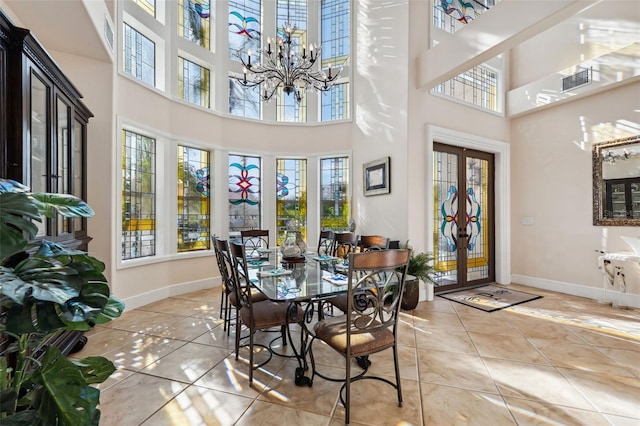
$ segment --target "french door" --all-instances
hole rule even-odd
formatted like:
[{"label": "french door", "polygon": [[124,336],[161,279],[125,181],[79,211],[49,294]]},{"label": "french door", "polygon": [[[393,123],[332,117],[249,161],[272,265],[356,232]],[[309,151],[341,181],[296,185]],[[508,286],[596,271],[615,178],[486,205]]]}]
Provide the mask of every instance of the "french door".
[{"label": "french door", "polygon": [[434,143],[433,148],[434,216],[434,250],[435,264],[440,272],[437,279],[438,292],[474,286],[495,281],[494,247],[495,243],[494,232],[495,227],[494,214],[494,161],[493,154],[464,148]]}]

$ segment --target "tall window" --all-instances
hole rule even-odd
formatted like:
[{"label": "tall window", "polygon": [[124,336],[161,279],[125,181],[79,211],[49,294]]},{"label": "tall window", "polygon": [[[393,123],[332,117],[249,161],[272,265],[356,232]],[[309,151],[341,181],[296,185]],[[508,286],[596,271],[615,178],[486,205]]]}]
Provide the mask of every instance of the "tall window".
[{"label": "tall window", "polygon": [[190,61],[178,56],[178,91],[180,98],[195,104],[208,108],[210,104],[209,88],[210,86],[210,70]]},{"label": "tall window", "polygon": [[229,57],[237,60],[236,54],[240,52],[245,53],[251,48],[253,52],[257,52],[261,45],[261,0],[229,0],[229,14],[228,18],[229,34]]},{"label": "tall window", "polygon": [[300,102],[296,101],[294,93],[290,94],[285,94],[282,88],[279,87],[276,101],[277,121],[282,122],[299,122],[303,123],[307,121],[306,106],[306,101],[307,99],[306,92],[302,91],[300,92],[301,98]]},{"label": "tall window", "polygon": [[276,209],[277,215],[276,222],[277,230],[276,241],[280,244],[284,238],[289,225],[293,225],[301,232],[303,239],[306,240],[307,204],[307,159],[276,159]]},{"label": "tall window", "polygon": [[238,232],[242,230],[261,229],[261,159],[258,157],[235,155],[229,155],[229,228],[230,232]]},{"label": "tall window", "polygon": [[331,67],[343,67],[343,71],[336,85],[329,91],[321,94],[321,121],[341,120],[350,118],[349,85],[349,74],[347,68],[350,64],[350,0],[321,0],[321,30],[322,52],[322,68],[327,70]]},{"label": "tall window", "polygon": [[122,260],[153,256],[156,252],[156,226],[155,203],[156,197],[155,174],[155,140],[146,136],[123,130],[122,155]]},{"label": "tall window", "polygon": [[148,13],[155,17],[156,13],[155,0],[134,0],[135,4],[136,3],[144,10]]},{"label": "tall window", "polygon": [[209,0],[178,0],[178,34],[182,37],[195,43],[209,50],[210,36],[210,9]]},{"label": "tall window", "polygon": [[139,80],[153,86],[155,85],[155,44],[149,39],[124,22],[124,71]]},{"label": "tall window", "polygon": [[260,100],[258,91],[243,86],[235,78],[229,78],[229,113],[238,116],[259,119],[260,117]]},{"label": "tall window", "polygon": [[341,83],[333,86],[329,91],[325,92],[321,95],[322,114],[321,121],[326,121],[348,119],[350,115],[349,113],[350,109],[349,92],[349,83]]},{"label": "tall window", "polygon": [[481,65],[475,67],[468,71],[455,77],[447,82],[437,85],[432,91],[446,96],[490,110],[494,111],[498,111],[497,92],[498,72]]},{"label": "tall window", "polygon": [[210,249],[210,170],[209,151],[178,145],[178,175],[177,189],[178,201],[177,229],[178,233],[177,244],[178,252]]},{"label": "tall window", "polygon": [[348,199],[349,181],[349,161],[348,157],[331,158],[321,159],[320,164],[321,220],[320,224],[322,229],[344,230],[348,229],[349,212],[350,208]]},{"label": "tall window", "polygon": [[[303,46],[307,46],[307,40],[308,36],[307,27],[307,20],[308,16],[306,0],[277,0],[276,20],[277,32],[277,42],[280,43],[284,41],[284,37],[279,31],[288,24],[296,30],[291,34],[292,42],[292,48],[297,53]],[[282,122],[307,122],[306,109],[306,93],[301,90],[302,102],[296,102],[294,93],[286,94],[281,87],[276,95],[276,120]]]}]

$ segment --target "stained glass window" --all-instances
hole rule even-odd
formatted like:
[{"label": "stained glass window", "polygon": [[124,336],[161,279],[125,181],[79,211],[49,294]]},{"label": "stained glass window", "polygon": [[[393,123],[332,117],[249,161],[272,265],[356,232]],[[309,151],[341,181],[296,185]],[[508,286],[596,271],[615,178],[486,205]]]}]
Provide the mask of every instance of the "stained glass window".
[{"label": "stained glass window", "polygon": [[349,83],[341,83],[333,86],[329,91],[322,93],[321,98],[322,111],[321,112],[321,120],[324,121],[340,120],[349,118],[350,105],[349,96]]},{"label": "stained glass window", "polygon": [[209,48],[210,36],[210,7],[209,0],[178,0],[178,34],[182,37],[195,43],[207,49]]},{"label": "stained glass window", "polygon": [[238,52],[245,52],[249,49],[256,53],[261,46],[261,0],[229,0],[229,24],[229,57],[236,60],[235,54]]},{"label": "stained glass window", "polygon": [[178,209],[177,219],[178,223],[177,230],[177,247],[179,252],[198,250],[205,250],[210,248],[210,170],[209,151],[178,145],[177,193]]},{"label": "stained glass window", "polygon": [[208,108],[210,104],[209,88],[210,86],[210,70],[190,61],[178,56],[178,91],[180,98],[195,104]]},{"label": "stained glass window", "polygon": [[277,216],[276,221],[277,231],[276,240],[279,246],[284,239],[289,224],[295,223],[303,238],[306,240],[307,206],[307,159],[276,159],[276,212]]},{"label": "stained glass window", "polygon": [[348,157],[331,158],[321,159],[320,164],[321,224],[321,229],[344,230],[348,229],[349,211],[350,209],[348,197],[349,191],[349,161]]},{"label": "stained glass window", "polygon": [[135,0],[133,1],[137,4],[144,10],[151,15],[155,17],[156,15],[156,6],[155,8],[156,3],[155,0]]},{"label": "stained glass window", "polygon": [[450,80],[434,87],[433,92],[437,93],[493,111],[498,111],[497,95],[498,73],[490,68],[482,66],[477,66],[466,72],[457,76]]},{"label": "stained glass window", "polygon": [[307,116],[306,112],[307,96],[304,91],[300,91],[301,97],[300,103],[296,101],[295,94],[285,94],[282,88],[279,88],[276,101],[277,121],[282,122],[306,122]]},{"label": "stained glass window", "polygon": [[155,140],[123,129],[122,155],[122,260],[151,256],[155,255],[156,249],[156,222],[155,203],[156,199]]},{"label": "stained glass window", "polygon": [[243,117],[258,119],[260,118],[260,100],[258,91],[251,88],[246,88],[237,80],[233,78],[229,78],[229,113],[235,115]]},{"label": "stained glass window", "polygon": [[345,66],[349,64],[350,46],[350,0],[322,0],[321,5],[321,23],[322,57],[322,68]]},{"label": "stained glass window", "polygon": [[155,85],[155,45],[152,41],[124,22],[124,62],[123,60],[124,71],[139,80],[151,85]]},{"label": "stained glass window", "polygon": [[434,5],[433,14],[435,27],[442,29],[450,33],[454,33],[470,22],[476,19],[496,4],[497,0],[475,0],[471,1],[459,0],[434,0]]},{"label": "stained glass window", "polygon": [[237,232],[242,230],[261,229],[261,161],[260,157],[255,157],[229,154],[229,180],[228,184],[229,192],[229,232]]}]

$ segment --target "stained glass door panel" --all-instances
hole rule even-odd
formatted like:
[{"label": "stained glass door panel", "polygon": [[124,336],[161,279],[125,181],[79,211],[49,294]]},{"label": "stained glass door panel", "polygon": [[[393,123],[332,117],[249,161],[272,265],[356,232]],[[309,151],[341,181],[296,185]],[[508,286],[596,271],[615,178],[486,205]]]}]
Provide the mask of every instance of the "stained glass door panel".
[{"label": "stained glass door panel", "polygon": [[434,211],[434,253],[437,267],[441,271],[437,280],[440,290],[445,290],[475,285],[494,280],[493,255],[493,158],[491,154],[434,143],[434,184],[435,188]]}]

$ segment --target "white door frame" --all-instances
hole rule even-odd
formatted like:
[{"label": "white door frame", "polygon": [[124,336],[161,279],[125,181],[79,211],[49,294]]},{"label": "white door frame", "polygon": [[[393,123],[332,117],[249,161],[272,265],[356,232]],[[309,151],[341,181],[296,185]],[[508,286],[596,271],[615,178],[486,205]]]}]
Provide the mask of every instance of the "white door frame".
[{"label": "white door frame", "polygon": [[426,224],[425,228],[426,232],[425,239],[427,250],[433,251],[433,195],[433,143],[435,142],[492,153],[494,154],[495,176],[495,184],[494,188],[495,196],[495,279],[498,284],[511,284],[510,253],[510,207],[509,203],[510,195],[510,147],[507,143],[436,126],[426,125],[425,129],[426,201],[425,216]]}]

